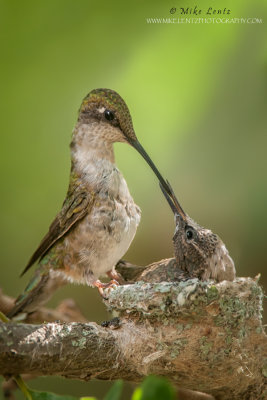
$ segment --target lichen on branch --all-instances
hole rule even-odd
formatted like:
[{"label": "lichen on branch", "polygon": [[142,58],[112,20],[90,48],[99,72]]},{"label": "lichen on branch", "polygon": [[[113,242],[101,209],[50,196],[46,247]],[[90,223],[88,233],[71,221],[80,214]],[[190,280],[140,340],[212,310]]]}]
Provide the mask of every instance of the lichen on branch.
[{"label": "lichen on branch", "polygon": [[179,282],[157,282],[152,283],[141,281],[131,284],[122,285],[107,294],[108,298],[105,302],[110,310],[116,312],[120,319],[120,323],[108,324],[104,327],[91,323],[51,323],[36,325],[9,323],[0,325],[0,372],[6,376],[21,373],[40,375],[57,375],[85,380],[95,378],[108,380],[122,378],[132,382],[139,382],[148,374],[166,376],[175,386],[208,393],[218,399],[263,399],[266,394],[267,342],[261,319],[263,293],[255,278],[238,278],[232,282],[202,282],[197,279],[185,279]]}]

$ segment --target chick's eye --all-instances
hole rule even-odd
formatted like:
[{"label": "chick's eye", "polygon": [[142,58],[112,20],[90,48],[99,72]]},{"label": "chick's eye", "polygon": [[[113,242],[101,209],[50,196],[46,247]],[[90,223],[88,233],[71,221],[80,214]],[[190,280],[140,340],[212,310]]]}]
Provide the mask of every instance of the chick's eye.
[{"label": "chick's eye", "polygon": [[109,121],[113,120],[115,116],[113,112],[107,109],[106,109],[104,113],[106,119]]},{"label": "chick's eye", "polygon": [[187,229],[186,234],[187,239],[190,240],[193,238],[193,230],[191,229]]}]

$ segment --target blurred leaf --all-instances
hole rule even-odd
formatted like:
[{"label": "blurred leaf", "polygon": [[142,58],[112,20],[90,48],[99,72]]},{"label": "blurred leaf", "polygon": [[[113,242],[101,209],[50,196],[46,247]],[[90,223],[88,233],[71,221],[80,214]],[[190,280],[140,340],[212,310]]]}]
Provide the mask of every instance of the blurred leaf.
[{"label": "blurred leaf", "polygon": [[81,397],[80,400],[98,400],[94,397]]},{"label": "blurred leaf", "polygon": [[132,400],[140,400],[142,397],[142,390],[139,386],[134,392],[132,398]]},{"label": "blurred leaf", "polygon": [[123,380],[117,380],[107,394],[104,398],[104,400],[119,400],[121,396],[123,385]]},{"label": "blurred leaf", "polygon": [[[32,396],[32,400],[79,400],[79,398],[71,396],[65,395],[58,395],[53,393],[47,392],[41,392],[37,391],[29,390],[30,395]],[[92,396],[86,399],[88,399],[93,400]]]},{"label": "blurred leaf", "polygon": [[10,321],[8,317],[3,313],[0,311],[0,321],[4,322],[5,323],[9,322]]},{"label": "blurred leaf", "polygon": [[132,400],[175,400],[175,392],[173,388],[166,379],[153,376],[148,376],[143,382],[140,387],[139,387],[133,392]]}]

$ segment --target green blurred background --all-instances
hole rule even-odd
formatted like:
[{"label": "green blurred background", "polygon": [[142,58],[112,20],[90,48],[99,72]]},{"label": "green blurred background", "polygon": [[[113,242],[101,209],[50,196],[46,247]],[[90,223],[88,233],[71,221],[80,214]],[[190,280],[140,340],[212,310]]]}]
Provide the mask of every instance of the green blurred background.
[{"label": "green blurred background", "polygon": [[[267,188],[266,77],[266,2],[255,0],[252,5],[248,0],[200,2],[174,0],[168,1],[110,1],[69,0],[9,1],[0,1],[1,66],[1,258],[0,287],[8,294],[15,296],[23,289],[31,273],[19,280],[18,276],[61,206],[67,189],[70,164],[68,144],[82,98],[93,88],[104,87],[115,89],[126,100],[132,115],[137,136],[164,176],[170,180],[184,208],[195,220],[219,234],[225,242],[235,262],[238,276],[254,276],[262,272],[262,284],[267,283],[266,264]],[[144,265],[172,255],[173,216],[159,189],[154,175],[137,153],[126,144],[116,144],[115,148],[117,164],[126,178],[133,197],[142,210],[142,221],[134,241],[125,258],[131,262]],[[170,18],[170,7],[196,6],[200,8],[231,8],[231,17],[263,17],[263,24],[147,24],[146,17]],[[50,304],[54,306],[64,297],[73,297],[89,319],[99,322],[109,317],[96,290],[85,287],[68,286],[57,293]],[[102,397],[110,384],[100,382],[80,383],[54,378],[41,378],[31,383],[34,388],[54,390],[59,393],[96,395]]]}]

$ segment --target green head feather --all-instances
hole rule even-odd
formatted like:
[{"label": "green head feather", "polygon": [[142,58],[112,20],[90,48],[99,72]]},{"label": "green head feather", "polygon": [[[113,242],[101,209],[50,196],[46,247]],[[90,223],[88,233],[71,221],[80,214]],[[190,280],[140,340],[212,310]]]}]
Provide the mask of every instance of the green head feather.
[{"label": "green head feather", "polygon": [[90,113],[93,114],[95,110],[103,108],[113,112],[115,116],[120,128],[126,137],[131,140],[136,140],[136,136],[134,130],[131,116],[128,108],[125,102],[118,93],[110,89],[103,89],[101,88],[92,90],[84,99],[81,105],[79,112],[80,115],[86,114]]}]

